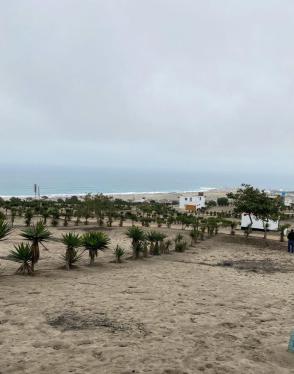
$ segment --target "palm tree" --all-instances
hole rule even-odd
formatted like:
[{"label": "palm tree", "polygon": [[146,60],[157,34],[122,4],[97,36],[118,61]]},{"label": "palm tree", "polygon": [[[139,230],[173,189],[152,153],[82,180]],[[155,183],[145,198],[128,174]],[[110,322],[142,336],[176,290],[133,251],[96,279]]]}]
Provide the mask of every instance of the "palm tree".
[{"label": "palm tree", "polygon": [[34,225],[30,227],[29,227],[21,232],[21,236],[27,240],[31,241],[32,261],[32,271],[34,271],[34,266],[38,261],[40,256],[39,245],[40,244],[44,247],[43,243],[49,240],[52,234],[51,233],[46,227],[43,222],[44,221],[39,221]]},{"label": "palm tree", "polygon": [[78,261],[81,257],[83,253],[84,252],[80,253],[77,249],[82,245],[82,241],[80,235],[75,233],[70,232],[63,235],[61,240],[62,242],[66,247],[66,252],[64,256],[63,257],[65,261],[67,270],[71,270],[70,269],[74,263]]},{"label": "palm tree", "polygon": [[11,211],[11,222],[12,228],[14,223],[16,215],[17,212],[15,208],[12,208]]},{"label": "palm tree", "polygon": [[139,258],[139,254],[143,249],[144,242],[145,240],[145,236],[144,231],[140,228],[136,226],[132,226],[127,230],[126,234],[131,240],[132,238],[133,257],[134,259],[138,259]]},{"label": "palm tree", "polygon": [[48,209],[43,209],[41,212],[41,216],[42,214],[44,224],[48,223],[47,222],[47,218],[49,217],[49,213]]},{"label": "palm tree", "polygon": [[11,250],[9,256],[8,254],[8,259],[15,262],[22,263],[16,272],[16,273],[20,273],[24,275],[27,273],[27,274],[31,275],[33,274],[32,259],[32,251],[31,246],[27,243],[22,243],[14,246],[14,250]]},{"label": "palm tree", "polygon": [[95,257],[99,256],[98,255],[98,250],[103,250],[107,248],[110,241],[110,239],[105,233],[101,232],[91,232],[84,234],[82,237],[82,244],[85,248],[85,249],[89,251],[90,262],[90,266],[94,265]]},{"label": "palm tree", "polygon": [[25,216],[25,222],[26,226],[30,226],[33,216],[33,214],[32,210],[28,209],[27,211],[26,209]]}]

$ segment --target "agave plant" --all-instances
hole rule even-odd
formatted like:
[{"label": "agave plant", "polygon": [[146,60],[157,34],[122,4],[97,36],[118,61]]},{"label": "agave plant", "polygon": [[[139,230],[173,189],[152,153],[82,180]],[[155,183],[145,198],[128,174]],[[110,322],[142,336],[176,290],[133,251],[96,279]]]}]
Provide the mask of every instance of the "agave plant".
[{"label": "agave plant", "polygon": [[31,224],[31,222],[33,217],[33,213],[31,209],[27,209],[29,210],[26,210],[25,215],[25,222],[26,226],[30,226]]},{"label": "agave plant", "polygon": [[85,248],[85,249],[89,251],[90,262],[90,266],[94,265],[95,259],[98,255],[98,250],[102,251],[107,248],[110,241],[110,239],[105,233],[101,232],[91,232],[84,234],[82,237],[82,244]]},{"label": "agave plant", "polygon": [[33,271],[32,262],[32,251],[31,246],[27,243],[22,243],[14,246],[14,250],[11,250],[8,256],[8,259],[15,262],[22,263],[16,272],[16,273],[20,273],[24,275],[27,274],[32,275],[34,270]]},{"label": "agave plant", "polygon": [[118,245],[117,245],[114,251],[115,259],[116,259],[116,263],[121,263],[122,261],[121,262],[121,257],[125,254],[125,250],[123,248]]},{"label": "agave plant", "polygon": [[39,221],[34,225],[30,227],[29,227],[21,232],[21,236],[26,239],[26,240],[31,241],[32,259],[32,271],[34,271],[34,265],[38,262],[40,255],[39,244],[41,244],[46,250],[46,248],[43,243],[49,240],[52,234],[50,232],[46,227],[43,221]]},{"label": "agave plant", "polygon": [[4,219],[0,219],[0,240],[2,240],[11,232],[11,228],[8,223]]},{"label": "agave plant", "polygon": [[190,231],[191,242],[191,246],[192,246],[197,243],[197,240],[199,236],[199,231],[196,229],[192,229],[194,230]]},{"label": "agave plant", "polygon": [[135,259],[139,258],[139,254],[143,249],[144,245],[145,237],[144,231],[140,228],[136,226],[132,226],[127,230],[126,234],[131,240],[132,238],[133,257]]},{"label": "agave plant", "polygon": [[182,241],[184,237],[183,236],[182,234],[178,233],[175,238],[175,240],[174,238],[175,243]]},{"label": "agave plant", "polygon": [[175,251],[178,252],[184,252],[187,248],[187,242],[185,241],[180,241],[176,243],[175,247]]},{"label": "agave plant", "polygon": [[149,252],[152,256],[154,254],[154,250],[156,239],[156,231],[152,230],[153,231],[149,231],[146,235],[146,239],[149,243]]},{"label": "agave plant", "polygon": [[64,260],[66,264],[66,269],[69,270],[72,268],[72,265],[80,260],[84,252],[79,250],[78,248],[81,247],[82,243],[81,237],[80,235],[75,233],[70,232],[63,235],[61,240],[62,242],[66,247],[66,251],[64,255],[62,257]]},{"label": "agave plant", "polygon": [[172,244],[172,241],[169,239],[167,239],[164,243],[164,252],[162,252],[166,254],[170,253],[170,248]]}]

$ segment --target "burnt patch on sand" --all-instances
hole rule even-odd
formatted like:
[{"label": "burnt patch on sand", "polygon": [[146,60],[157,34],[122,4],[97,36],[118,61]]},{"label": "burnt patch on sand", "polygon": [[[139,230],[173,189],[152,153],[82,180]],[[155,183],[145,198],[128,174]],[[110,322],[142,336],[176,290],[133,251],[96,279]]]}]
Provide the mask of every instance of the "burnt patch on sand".
[{"label": "burnt patch on sand", "polygon": [[285,251],[287,251],[287,243],[285,242],[280,242],[276,240],[269,239],[265,239],[254,237],[250,237],[250,235],[247,239],[245,236],[235,235],[236,236],[229,235],[225,235],[221,234],[217,236],[217,239],[218,243],[225,243],[242,245],[249,246],[260,249],[260,250],[267,249]]},{"label": "burnt patch on sand", "polygon": [[51,315],[47,315],[47,323],[54,328],[59,329],[63,331],[78,330],[84,330],[96,328],[104,328],[108,330],[113,333],[118,332],[139,332],[140,334],[147,335],[147,332],[143,324],[135,321],[120,322],[114,319],[108,317],[105,313],[97,312],[85,313],[81,314],[74,311],[65,311]]},{"label": "burnt patch on sand", "polygon": [[288,264],[284,264],[275,262],[269,259],[264,259],[260,260],[256,259],[251,260],[247,260],[225,260],[216,264],[215,266],[231,267],[236,269],[259,273],[274,273],[281,272],[279,273],[293,272],[294,268]]}]

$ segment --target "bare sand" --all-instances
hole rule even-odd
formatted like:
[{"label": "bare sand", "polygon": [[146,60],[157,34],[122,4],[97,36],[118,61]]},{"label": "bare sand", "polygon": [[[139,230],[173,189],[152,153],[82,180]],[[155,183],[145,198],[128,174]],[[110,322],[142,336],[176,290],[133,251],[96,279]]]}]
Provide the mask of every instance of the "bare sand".
[{"label": "bare sand", "polygon": [[[189,192],[165,192],[143,193],[117,194],[108,195],[113,197],[129,201],[140,201],[144,200],[148,201],[152,200],[157,201],[178,201],[181,196],[197,196],[200,191],[193,191]],[[216,200],[217,198],[226,196],[228,192],[236,191],[233,189],[211,189],[202,191],[208,200]]]},{"label": "bare sand", "polygon": [[[2,374],[33,373],[61,373],[120,374],[143,373],[180,374],[208,373],[285,374],[294,373],[294,354],[287,352],[287,346],[293,323],[293,281],[294,259],[286,251],[285,245],[274,242],[219,235],[198,244],[184,253],[174,253],[136,261],[129,260],[121,264],[112,263],[112,248],[99,255],[96,266],[89,268],[86,255],[78,268],[68,272],[62,269],[59,257],[64,250],[59,242],[48,242],[49,252],[43,250],[37,273],[33,278],[13,275],[17,264],[0,259],[2,273],[0,280],[0,357]],[[125,228],[115,228],[107,230],[112,239],[111,248],[119,243],[130,250],[130,241],[124,236]],[[0,255],[5,256],[14,243],[21,240],[16,229],[8,240],[0,243]],[[172,238],[176,235],[174,230],[161,229]],[[214,266],[224,260],[228,260],[232,266]],[[54,236],[59,237],[65,229],[54,229]]]},{"label": "bare sand", "polygon": [[[157,201],[178,201],[180,196],[196,196],[201,191],[192,191],[188,192],[157,192],[127,193],[123,193],[103,194],[112,198],[116,198],[132,202],[137,201],[148,201],[152,200]],[[219,197],[226,196],[228,192],[236,191],[235,189],[229,188],[227,189],[217,189],[203,190],[205,196],[210,200],[215,200]],[[58,195],[50,195],[46,197],[52,200],[56,200],[59,198],[68,198],[75,195],[71,194],[60,194]],[[7,200],[13,196],[0,196],[2,199]],[[28,198],[34,198],[34,196],[18,196],[23,199]],[[81,198],[86,197],[86,194],[81,194],[77,195]]]}]

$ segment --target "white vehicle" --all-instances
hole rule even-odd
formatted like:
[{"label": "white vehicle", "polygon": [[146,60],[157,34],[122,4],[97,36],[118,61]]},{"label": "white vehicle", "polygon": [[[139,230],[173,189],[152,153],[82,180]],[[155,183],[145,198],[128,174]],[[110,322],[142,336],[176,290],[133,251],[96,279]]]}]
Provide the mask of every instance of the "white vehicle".
[{"label": "white vehicle", "polygon": [[[254,215],[251,215],[252,220],[253,224],[252,223],[251,229],[256,230],[264,230],[264,225],[267,223],[268,225],[267,230],[270,231],[277,231],[279,226],[279,221],[268,220],[268,222],[263,222],[261,219],[257,219]],[[242,213],[241,224],[241,229],[246,229],[251,223],[250,219],[249,214]]]}]

